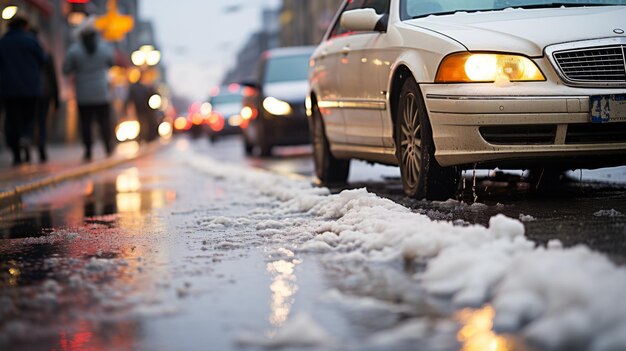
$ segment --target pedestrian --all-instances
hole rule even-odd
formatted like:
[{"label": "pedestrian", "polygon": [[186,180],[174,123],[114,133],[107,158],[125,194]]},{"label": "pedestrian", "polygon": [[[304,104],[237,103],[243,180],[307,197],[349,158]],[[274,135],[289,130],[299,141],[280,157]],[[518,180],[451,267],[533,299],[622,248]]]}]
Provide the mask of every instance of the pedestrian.
[{"label": "pedestrian", "polygon": [[114,62],[113,52],[109,46],[100,40],[99,36],[93,27],[88,26],[79,32],[79,42],[72,44],[68,50],[63,66],[63,72],[67,75],[74,74],[76,97],[80,122],[80,126],[84,147],[84,160],[89,161],[92,157],[92,124],[94,120],[98,125],[107,156],[112,154],[112,135],[110,97],[108,77],[109,68],[113,66]]},{"label": "pedestrian", "polygon": [[[32,136],[29,126],[32,126],[37,113],[38,102],[42,95],[41,68],[44,63],[44,52],[37,40],[29,31],[29,20],[25,17],[19,14],[9,21],[7,33],[0,40],[0,71],[1,89],[5,112],[5,135],[6,141],[13,154],[13,165],[20,165],[23,161],[30,162],[30,147]],[[21,153],[22,149],[26,151],[23,159]]]},{"label": "pedestrian", "polygon": [[[45,47],[45,41],[44,44],[45,61],[42,71],[42,97],[39,102],[37,117],[35,123],[37,138],[37,142],[39,154],[39,159],[41,163],[47,162],[47,154],[46,147],[48,130],[48,117],[49,116],[51,104],[53,108],[53,112],[58,111],[59,107],[59,94],[58,83],[55,65],[53,57]],[[32,31],[35,36],[37,36],[37,30],[33,28]]]},{"label": "pedestrian", "polygon": [[140,125],[140,131],[139,140],[148,142],[156,139],[157,131],[157,117],[156,112],[149,104],[150,98],[157,93],[157,92],[152,83],[150,75],[146,72],[142,72],[140,80],[130,86],[127,99],[126,100],[126,111],[128,111],[131,105],[134,109],[134,114]]}]

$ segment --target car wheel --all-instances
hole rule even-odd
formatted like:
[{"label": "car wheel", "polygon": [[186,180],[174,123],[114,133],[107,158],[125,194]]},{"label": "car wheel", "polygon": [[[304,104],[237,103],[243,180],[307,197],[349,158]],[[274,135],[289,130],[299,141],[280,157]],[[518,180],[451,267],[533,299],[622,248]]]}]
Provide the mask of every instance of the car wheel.
[{"label": "car wheel", "polygon": [[350,160],[337,159],[331,154],[328,140],[326,136],[322,118],[318,107],[314,103],[313,110],[311,131],[312,133],[314,164],[317,178],[324,184],[339,183],[346,183],[349,174]]},{"label": "car wheel", "polygon": [[272,154],[272,146],[268,143],[264,141],[263,141],[259,144],[260,156],[263,157],[270,157]]},{"label": "car wheel", "polygon": [[403,85],[400,93],[395,126],[396,155],[399,163],[404,191],[407,196],[432,200],[444,200],[452,197],[456,194],[459,176],[459,172],[453,167],[441,167],[434,158],[435,150],[430,123],[426,108],[418,86],[414,79],[410,78]]},{"label": "car wheel", "polygon": [[254,146],[246,139],[244,137],[244,152],[246,156],[248,156],[252,155]]}]

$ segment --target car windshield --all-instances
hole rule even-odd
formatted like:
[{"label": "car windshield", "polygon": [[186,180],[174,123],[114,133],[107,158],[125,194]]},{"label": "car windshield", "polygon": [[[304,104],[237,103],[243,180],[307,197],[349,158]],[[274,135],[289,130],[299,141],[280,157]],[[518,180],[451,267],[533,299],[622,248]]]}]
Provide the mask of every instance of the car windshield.
[{"label": "car windshield", "polygon": [[500,10],[511,7],[522,8],[539,8],[589,6],[620,5],[626,5],[626,0],[568,0],[556,2],[544,0],[401,0],[401,11],[402,19],[404,20],[432,15],[441,15],[452,14],[458,12],[485,11]]},{"label": "car windshield", "polygon": [[300,55],[271,57],[268,59],[264,82],[267,83],[271,83],[293,81],[304,81],[307,79],[310,53]]},{"label": "car windshield", "polygon": [[242,95],[238,94],[231,94],[227,95],[221,95],[215,96],[210,99],[210,101],[213,106],[222,105],[228,104],[241,103],[242,99]]}]

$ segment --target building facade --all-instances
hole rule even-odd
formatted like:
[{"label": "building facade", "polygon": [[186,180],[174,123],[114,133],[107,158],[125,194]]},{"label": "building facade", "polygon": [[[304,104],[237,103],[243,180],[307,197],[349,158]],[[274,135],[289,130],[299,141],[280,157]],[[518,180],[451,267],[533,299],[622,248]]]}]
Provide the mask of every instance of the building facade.
[{"label": "building facade", "polygon": [[236,64],[224,76],[221,84],[226,85],[232,83],[240,83],[244,81],[251,81],[256,79],[257,64],[264,51],[280,46],[280,40],[279,34],[281,29],[279,23],[279,17],[280,11],[276,9],[264,9],[262,15],[263,25],[262,29],[252,34],[245,43],[239,50],[236,56]]},{"label": "building facade", "polygon": [[335,14],[343,1],[341,0],[283,0],[280,16],[280,46],[287,46],[317,45],[321,40],[327,29],[330,25]]}]

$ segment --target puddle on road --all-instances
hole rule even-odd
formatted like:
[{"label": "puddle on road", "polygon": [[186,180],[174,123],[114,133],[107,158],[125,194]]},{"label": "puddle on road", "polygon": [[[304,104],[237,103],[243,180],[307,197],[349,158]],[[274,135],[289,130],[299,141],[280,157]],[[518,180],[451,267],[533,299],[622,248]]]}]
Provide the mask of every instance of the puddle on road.
[{"label": "puddle on road", "polygon": [[148,186],[158,180],[147,178],[142,180],[136,168],[129,168],[113,176],[98,180],[82,180],[65,183],[53,188],[47,189],[41,192],[26,195],[20,203],[14,204],[7,208],[0,210],[0,239],[10,239],[40,237],[50,234],[54,229],[63,228],[74,228],[86,225],[103,225],[109,227],[114,227],[119,216],[127,214],[139,213],[164,207],[176,200],[176,192],[164,189],[152,189]]},{"label": "puddle on road", "polygon": [[[71,245],[58,245],[57,241],[78,233],[85,228],[92,232],[90,236],[106,235],[107,231],[122,227],[126,230],[141,229],[142,223],[133,223],[133,219],[140,218],[143,213],[166,206],[176,200],[176,192],[157,188],[151,190],[150,185],[159,183],[159,179],[141,178],[136,168],[128,168],[121,171],[109,173],[92,181],[88,179],[64,183],[52,188],[25,196],[20,203],[4,209],[0,211],[0,247],[4,247],[0,267],[0,286],[28,286],[45,280],[51,274],[55,273],[46,260],[64,257],[86,259],[115,259],[107,249],[94,248],[81,241],[73,241]],[[37,245],[12,245],[12,241],[6,239],[22,239]]]},{"label": "puddle on road", "polygon": [[[155,210],[166,207],[176,201],[177,193],[164,187],[165,179],[147,175],[133,167],[124,167],[102,173],[91,178],[72,181],[24,196],[21,202],[0,210],[0,327],[0,345],[10,345],[10,349],[47,349],[54,344],[59,349],[129,349],[141,333],[138,320],[142,313],[151,314],[149,303],[146,312],[138,308],[130,318],[120,318],[126,315],[150,276],[141,274],[149,248],[148,241],[154,235],[162,235],[162,225]],[[93,315],[105,315],[110,319],[94,320]],[[151,233],[143,238],[136,234]]]}]

